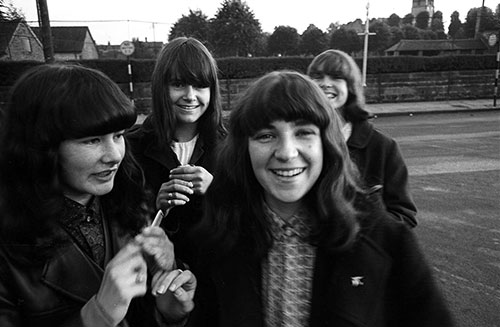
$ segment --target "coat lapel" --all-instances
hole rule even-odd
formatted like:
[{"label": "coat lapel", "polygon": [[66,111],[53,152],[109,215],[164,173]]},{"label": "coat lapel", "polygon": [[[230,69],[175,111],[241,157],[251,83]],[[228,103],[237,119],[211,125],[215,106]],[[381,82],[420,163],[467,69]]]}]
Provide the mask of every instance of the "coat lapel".
[{"label": "coat lapel", "polygon": [[89,259],[74,243],[70,243],[69,245],[58,250],[55,256],[46,263],[42,276],[42,282],[55,290],[60,292],[78,301],[85,302],[89,300],[99,289],[103,274],[103,270]]}]

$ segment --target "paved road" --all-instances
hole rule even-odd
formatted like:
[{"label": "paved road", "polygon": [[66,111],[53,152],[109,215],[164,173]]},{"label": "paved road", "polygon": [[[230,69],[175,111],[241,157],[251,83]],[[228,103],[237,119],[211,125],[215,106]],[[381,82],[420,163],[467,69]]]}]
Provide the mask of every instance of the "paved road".
[{"label": "paved road", "polygon": [[500,111],[469,113],[422,114],[411,116],[378,117],[374,122],[376,126],[395,138],[399,144],[409,168],[412,193],[419,209],[419,225],[415,230],[418,236],[453,312],[460,327],[483,327],[500,326]]}]

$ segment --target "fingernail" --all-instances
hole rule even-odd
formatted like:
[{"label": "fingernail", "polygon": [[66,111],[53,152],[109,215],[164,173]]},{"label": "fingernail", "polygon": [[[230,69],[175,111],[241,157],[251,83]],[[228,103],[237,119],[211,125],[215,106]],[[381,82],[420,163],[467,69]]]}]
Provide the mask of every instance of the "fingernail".
[{"label": "fingernail", "polygon": [[172,283],[169,289],[172,293],[173,292],[176,290],[177,286],[176,285]]},{"label": "fingernail", "polygon": [[158,294],[164,294],[167,288],[165,285],[161,285],[156,292]]}]

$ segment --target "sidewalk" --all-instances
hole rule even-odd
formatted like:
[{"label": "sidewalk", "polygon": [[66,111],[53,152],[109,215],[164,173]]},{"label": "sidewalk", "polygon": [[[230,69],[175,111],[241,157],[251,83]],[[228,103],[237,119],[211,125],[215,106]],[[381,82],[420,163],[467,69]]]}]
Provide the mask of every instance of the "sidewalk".
[{"label": "sidewalk", "polygon": [[397,115],[407,115],[419,113],[435,113],[452,112],[467,111],[490,110],[496,110],[500,109],[500,99],[497,98],[497,106],[493,107],[493,99],[483,99],[461,100],[438,101],[422,102],[409,102],[387,103],[377,103],[367,104],[367,109],[374,114],[378,116]]}]

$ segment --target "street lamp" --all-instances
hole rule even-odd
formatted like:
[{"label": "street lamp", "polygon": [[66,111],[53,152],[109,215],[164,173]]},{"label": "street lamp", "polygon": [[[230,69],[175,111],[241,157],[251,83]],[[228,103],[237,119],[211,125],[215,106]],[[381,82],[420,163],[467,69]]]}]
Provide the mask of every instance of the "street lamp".
[{"label": "street lamp", "polygon": [[364,35],[364,42],[363,63],[363,69],[362,73],[363,75],[362,80],[363,86],[367,87],[366,86],[366,77],[367,67],[368,47],[368,39],[370,35],[376,35],[376,33],[370,33],[369,30],[369,0],[367,1],[366,10],[366,16],[365,31],[362,33],[358,33],[358,35]]}]

